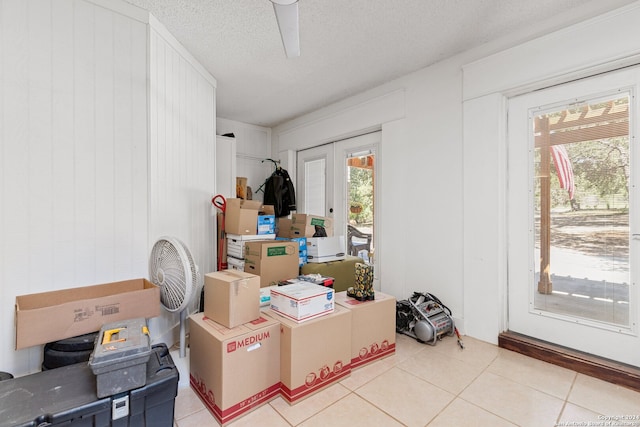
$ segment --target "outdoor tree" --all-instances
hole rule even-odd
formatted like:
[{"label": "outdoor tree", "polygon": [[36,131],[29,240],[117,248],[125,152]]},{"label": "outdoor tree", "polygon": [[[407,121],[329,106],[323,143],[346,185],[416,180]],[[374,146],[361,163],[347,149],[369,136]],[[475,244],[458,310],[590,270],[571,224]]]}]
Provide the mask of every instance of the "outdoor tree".
[{"label": "outdoor tree", "polygon": [[628,198],[629,190],[628,186],[629,170],[629,143],[627,137],[621,137],[570,144],[566,147],[572,161],[574,174],[577,184],[583,193],[594,193],[601,197],[612,194],[621,194]]},{"label": "outdoor tree", "polygon": [[349,201],[358,203],[362,206],[362,210],[358,213],[351,213],[349,218],[354,220],[358,223],[365,223],[373,221],[373,174],[371,169],[352,167],[350,167]]}]

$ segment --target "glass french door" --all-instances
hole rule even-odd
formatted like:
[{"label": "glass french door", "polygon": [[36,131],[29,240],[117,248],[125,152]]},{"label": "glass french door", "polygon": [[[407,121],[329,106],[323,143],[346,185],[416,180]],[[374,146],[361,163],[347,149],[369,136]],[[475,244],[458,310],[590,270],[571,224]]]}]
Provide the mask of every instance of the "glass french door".
[{"label": "glass french door", "polygon": [[374,287],[379,290],[379,260],[375,253],[375,247],[378,241],[376,232],[378,220],[375,214],[375,208],[379,199],[378,188],[376,184],[376,171],[379,170],[381,132],[379,131],[300,151],[297,154],[297,191],[298,212],[310,213],[334,218],[334,234],[344,236],[347,254],[362,257],[374,264]]},{"label": "glass french door", "polygon": [[639,162],[636,144],[638,100],[636,95],[640,78],[640,71],[635,68],[605,74],[516,97],[509,100],[508,129],[508,321],[510,330],[547,341],[621,362],[640,366],[637,299],[638,253],[638,176],[635,169]]}]

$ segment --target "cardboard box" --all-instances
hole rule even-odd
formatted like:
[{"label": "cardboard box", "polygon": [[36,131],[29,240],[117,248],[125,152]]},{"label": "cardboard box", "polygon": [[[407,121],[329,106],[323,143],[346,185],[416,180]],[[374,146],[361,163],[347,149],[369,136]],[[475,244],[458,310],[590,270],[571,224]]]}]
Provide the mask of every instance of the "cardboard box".
[{"label": "cardboard box", "polygon": [[297,323],[283,317],[274,311],[269,309],[262,312],[280,322],[281,344],[280,366],[281,386],[282,397],[291,404],[299,401],[350,375],[351,369],[351,312],[343,307],[336,306],[333,313],[302,323]]},{"label": "cardboard box", "polygon": [[335,301],[337,306],[344,307],[350,310],[352,314],[351,357],[351,365],[352,369],[363,366],[376,360],[386,357],[395,353],[395,344],[396,332],[395,328],[396,316],[396,301],[395,297],[375,291],[375,300],[361,301],[348,297],[346,291],[335,293]]},{"label": "cardboard box", "polygon": [[345,241],[343,236],[334,236],[332,237],[317,237],[307,238],[307,262],[312,263],[327,262],[345,259]]},{"label": "cardboard box", "polygon": [[257,234],[262,235],[271,235],[276,233],[276,226],[274,206],[270,205],[263,205],[260,210],[258,215],[257,224]]},{"label": "cardboard box", "polygon": [[300,280],[295,283],[278,287],[271,290],[271,297],[270,308],[274,311],[283,316],[296,322],[304,322],[325,315],[334,311],[334,293],[333,289],[308,282]]},{"label": "cardboard box", "polygon": [[243,235],[227,234],[227,255],[230,256],[241,259],[244,259],[245,252],[245,242],[253,240],[275,240],[275,234],[265,235]]},{"label": "cardboard box", "polygon": [[151,318],[160,315],[160,288],[145,279],[135,279],[125,281],[18,296],[15,304],[16,350],[98,331],[106,323],[140,317]]},{"label": "cardboard box", "polygon": [[257,231],[259,235],[270,235],[275,234],[275,215],[258,215]]},{"label": "cardboard box", "polygon": [[225,232],[229,234],[244,235],[257,235],[257,221],[258,213],[262,205],[261,201],[245,200],[236,198],[226,199],[225,226]]},{"label": "cardboard box", "polygon": [[259,275],[261,279],[261,287],[277,284],[281,281],[297,277],[299,272],[298,259],[298,245],[296,242],[274,241],[249,241],[245,243],[245,271],[254,274]]},{"label": "cardboard box", "polygon": [[289,238],[294,237],[292,230],[292,219],[284,217],[277,219],[276,230],[277,237]]},{"label": "cardboard box", "polygon": [[261,317],[250,323],[229,329],[206,318],[202,312],[189,317],[190,337],[190,383],[192,388],[219,423],[223,426],[268,402],[278,396],[280,387],[280,325],[273,318]]},{"label": "cardboard box", "polygon": [[299,250],[298,252],[299,260],[299,265],[300,267],[307,263],[307,238],[305,237],[292,238],[276,237],[276,240],[280,240],[291,241],[297,242]]},{"label": "cardboard box", "polygon": [[294,237],[313,237],[316,232],[316,226],[323,227],[328,237],[333,236],[334,231],[333,228],[333,219],[331,218],[307,214],[300,214],[294,213],[292,216],[292,220],[291,231]]},{"label": "cardboard box", "polygon": [[244,272],[244,266],[245,262],[244,259],[240,259],[233,257],[229,256],[228,258],[227,256],[227,263],[228,269],[233,270],[241,271]]},{"label": "cardboard box", "polygon": [[204,314],[214,321],[227,327],[232,328],[257,319],[260,314],[260,277],[243,271],[231,270],[225,270],[211,273],[205,275],[204,294]]}]

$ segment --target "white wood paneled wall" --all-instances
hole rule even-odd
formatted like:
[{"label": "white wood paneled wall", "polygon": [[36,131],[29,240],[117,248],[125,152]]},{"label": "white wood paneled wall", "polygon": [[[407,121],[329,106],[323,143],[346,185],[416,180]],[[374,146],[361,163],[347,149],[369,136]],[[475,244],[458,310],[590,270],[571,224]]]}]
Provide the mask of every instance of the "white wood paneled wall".
[{"label": "white wood paneled wall", "polygon": [[[211,202],[215,192],[215,81],[175,40],[152,16],[150,22],[150,67],[149,134],[150,226],[149,230],[150,248],[159,237],[167,235],[175,237],[183,241],[189,249],[202,276],[215,270],[215,209]],[[154,320],[150,325],[161,331],[169,330],[179,319],[177,315]]]},{"label": "white wood paneled wall", "polygon": [[[215,263],[213,209],[211,202],[215,187],[215,82],[155,19],[140,9],[116,0],[0,0],[0,341],[0,369],[19,375],[39,370],[42,347],[14,351],[14,302],[19,295],[148,276],[148,258],[152,244],[162,235],[176,236],[186,243],[203,274],[213,270]],[[165,312],[149,324],[154,340],[171,343],[178,317]]]},{"label": "white wood paneled wall", "polygon": [[146,114],[147,32],[145,23],[81,0],[1,0],[0,5],[0,340],[0,369],[12,370],[15,375],[37,370],[41,355],[39,347],[14,352],[14,304],[16,295],[80,286],[146,276],[147,238],[147,122]]}]

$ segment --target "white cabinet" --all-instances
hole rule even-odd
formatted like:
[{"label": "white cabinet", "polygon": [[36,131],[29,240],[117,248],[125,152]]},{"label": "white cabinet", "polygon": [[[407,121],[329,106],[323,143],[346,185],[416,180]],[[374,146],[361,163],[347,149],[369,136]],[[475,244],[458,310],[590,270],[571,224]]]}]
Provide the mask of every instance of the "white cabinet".
[{"label": "white cabinet", "polygon": [[236,194],[236,141],[234,137],[216,136],[216,194],[220,194],[227,198],[235,198]]}]

